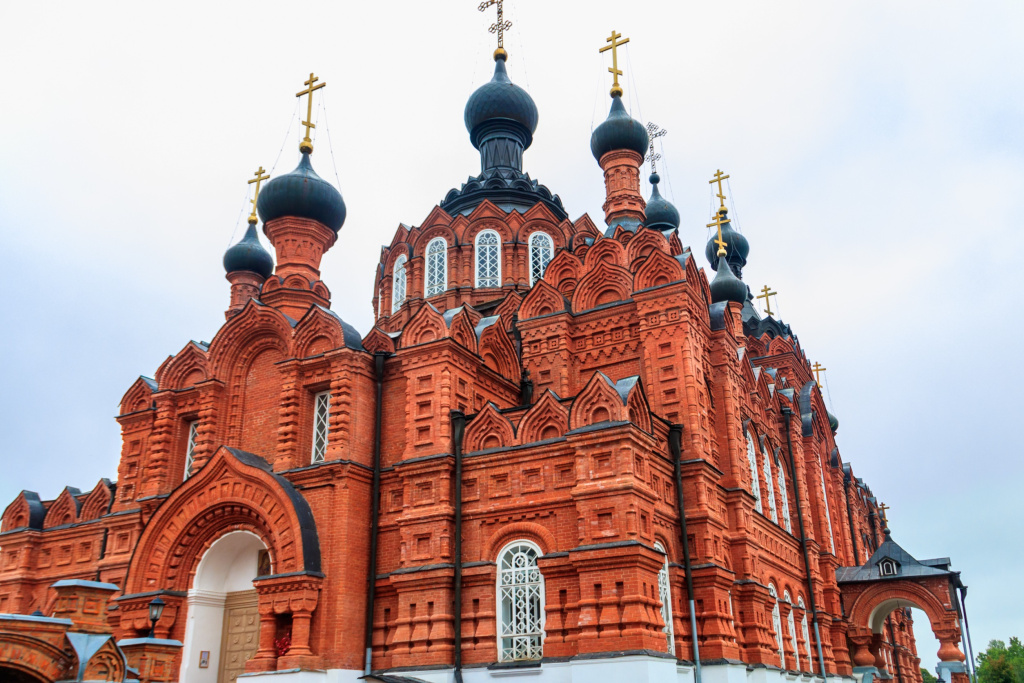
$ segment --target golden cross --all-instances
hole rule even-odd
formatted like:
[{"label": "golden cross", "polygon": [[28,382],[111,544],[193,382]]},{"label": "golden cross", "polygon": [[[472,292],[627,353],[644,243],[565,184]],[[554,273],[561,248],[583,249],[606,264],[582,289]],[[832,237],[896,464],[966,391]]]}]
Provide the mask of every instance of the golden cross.
[{"label": "golden cross", "polygon": [[617,48],[629,42],[629,38],[620,41],[621,35],[612,30],[611,36],[605,40],[610,44],[599,49],[600,54],[610,50],[612,51],[613,66],[608,70],[613,76],[613,86],[610,93],[613,97],[622,95],[623,91],[619,84],[618,79],[623,73],[617,66]]},{"label": "golden cross", "polygon": [[887,529],[888,525],[886,511],[891,508],[883,503],[878,506],[878,508],[884,525]]},{"label": "golden cross", "polygon": [[503,32],[512,26],[512,22],[503,20],[503,0],[486,0],[478,5],[478,10],[482,12],[486,11],[489,6],[496,5],[497,9],[497,21],[489,27],[489,32],[497,34],[497,49],[495,53],[495,57],[506,54],[503,48]]},{"label": "golden cross", "polygon": [[760,291],[764,293],[757,296],[756,299],[765,299],[766,303],[765,306],[765,310],[766,314],[770,316],[773,315],[773,311],[770,308],[770,297],[775,295],[778,293],[770,290],[769,286],[765,285]]},{"label": "golden cross", "polygon": [[827,368],[821,366],[817,361],[812,368],[812,370],[816,377],[816,381],[820,389],[821,388],[820,373],[827,371]]},{"label": "golden cross", "polygon": [[303,83],[308,87],[304,90],[299,92],[295,95],[300,98],[304,95],[308,95],[307,111],[306,120],[300,123],[306,127],[305,136],[300,144],[300,152],[311,153],[313,148],[310,136],[310,129],[315,128],[315,124],[310,121],[312,112],[312,96],[313,92],[321,88],[325,87],[326,83],[314,84],[319,79],[311,72],[308,80]]},{"label": "golden cross", "polygon": [[255,184],[255,190],[254,195],[251,201],[252,207],[252,212],[248,219],[250,223],[257,223],[257,215],[256,206],[261,182],[267,180],[270,176],[265,174],[264,168],[261,165],[254,175],[254,178],[247,181],[248,184]]},{"label": "golden cross", "polygon": [[727,179],[731,176],[725,174],[724,175],[720,169],[716,171],[713,179],[709,181],[709,184],[718,184],[718,192],[716,196],[720,199],[720,208],[725,208],[725,196],[722,187],[722,181]]},{"label": "golden cross", "polygon": [[727,243],[722,238],[722,231],[721,227],[723,222],[728,222],[728,218],[724,221],[722,214],[716,214],[715,220],[711,223],[707,224],[707,227],[717,226],[718,235],[716,240],[714,242],[718,247],[717,256],[721,257],[727,255],[726,249]]}]

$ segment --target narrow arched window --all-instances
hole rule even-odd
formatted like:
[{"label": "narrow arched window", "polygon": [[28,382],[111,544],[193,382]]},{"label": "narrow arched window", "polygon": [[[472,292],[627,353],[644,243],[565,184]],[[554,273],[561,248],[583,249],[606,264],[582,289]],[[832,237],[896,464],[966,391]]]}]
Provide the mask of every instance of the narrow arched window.
[{"label": "narrow arched window", "polygon": [[492,230],[484,230],[477,235],[475,247],[476,269],[476,287],[488,287],[495,288],[501,286],[501,273],[500,240],[498,233]]},{"label": "narrow arched window", "polygon": [[530,285],[533,286],[537,280],[542,278],[548,264],[551,260],[553,255],[553,243],[551,237],[547,234],[540,231],[533,232],[529,239],[530,265]]},{"label": "narrow arched window", "polygon": [[784,593],[784,600],[790,607],[787,619],[787,626],[790,637],[792,650],[794,655],[795,670],[800,670],[800,664],[793,606],[790,594],[786,590]]},{"label": "narrow arched window", "polygon": [[810,642],[808,624],[807,614],[804,602],[801,595],[798,599],[798,607],[802,610],[803,614],[801,621],[801,631],[804,642],[805,650],[805,656],[808,663],[808,670],[813,671],[814,667],[812,662],[812,658],[810,652]]},{"label": "narrow arched window", "polygon": [[788,499],[788,494],[784,467],[780,464],[779,468],[778,479],[781,504],[784,527],[786,531],[792,533],[791,520]]},{"label": "narrow arched window", "polygon": [[672,605],[668,558],[665,549],[661,544],[656,542],[654,548],[665,554],[664,562],[658,576],[659,598],[662,604],[661,609],[661,615],[665,625],[662,631],[666,634],[668,653],[675,655],[675,649],[673,628]]},{"label": "narrow arched window", "polygon": [[184,479],[187,479],[192,473],[192,469],[194,462],[197,443],[199,420],[188,422],[188,434],[186,446],[184,474]]},{"label": "narrow arched window", "polygon": [[780,659],[780,667],[785,669],[785,661],[780,611],[777,592],[774,584],[769,584],[769,592],[772,599],[772,617],[773,627],[775,631],[777,648]]},{"label": "narrow arched window", "polygon": [[755,509],[759,512],[763,512],[759,480],[756,449],[752,435],[748,430],[746,435],[747,441],[747,456],[752,480],[751,485],[751,492],[755,498]]},{"label": "narrow arched window", "polygon": [[322,391],[314,395],[313,433],[311,463],[318,463],[324,461],[329,438],[330,401],[331,397],[330,391]]},{"label": "narrow arched window", "polygon": [[429,241],[426,252],[425,296],[430,297],[444,292],[447,287],[447,244],[445,238],[439,237]]},{"label": "narrow arched window", "polygon": [[536,561],[541,553],[537,546],[527,541],[516,541],[505,547],[499,554],[497,584],[497,610],[500,616],[499,649],[499,661],[538,660],[542,657],[544,614],[544,583]]},{"label": "narrow arched window", "polygon": [[773,522],[778,523],[778,519],[774,489],[774,484],[770,459],[766,449],[762,453],[762,463],[765,480],[770,516]]},{"label": "narrow arched window", "polygon": [[392,313],[397,312],[406,298],[407,284],[406,266],[407,258],[404,254],[398,257],[395,261],[393,269],[392,292]]}]

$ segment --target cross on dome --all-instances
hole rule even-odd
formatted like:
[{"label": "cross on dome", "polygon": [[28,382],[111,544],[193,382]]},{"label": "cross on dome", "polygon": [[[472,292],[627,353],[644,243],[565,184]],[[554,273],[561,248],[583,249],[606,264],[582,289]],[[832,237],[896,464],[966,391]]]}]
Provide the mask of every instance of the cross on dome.
[{"label": "cross on dome", "polygon": [[297,93],[295,97],[300,98],[304,95],[308,95],[306,120],[301,122],[301,125],[305,126],[305,135],[300,145],[300,151],[306,153],[312,153],[313,147],[310,136],[310,129],[315,128],[315,124],[310,121],[312,117],[312,96],[313,92],[326,86],[325,82],[315,85],[313,84],[320,79],[311,72],[308,80],[303,83],[308,87]]},{"label": "cross on dome", "polygon": [[609,68],[609,72],[613,75],[613,85],[610,91],[611,97],[622,97],[623,91],[618,80],[619,76],[623,75],[622,71],[618,69],[617,62],[617,48],[628,43],[630,39],[626,38],[622,40],[617,40],[623,36],[612,29],[611,35],[606,40],[609,44],[599,49],[599,53],[603,53],[609,50],[612,50],[612,67]]},{"label": "cross on dome", "polygon": [[651,165],[651,172],[656,174],[656,161],[661,158],[660,153],[656,153],[654,147],[654,140],[667,134],[667,130],[660,128],[655,122],[649,122],[646,127],[650,145],[647,160]]},{"label": "cross on dome", "polygon": [[254,195],[250,202],[252,205],[252,211],[247,222],[254,223],[258,222],[256,206],[260,190],[260,186],[263,181],[268,180],[270,176],[266,174],[262,164],[254,174],[254,178],[247,181],[250,185],[255,184],[255,188]]},{"label": "cross on dome", "polygon": [[512,27],[512,22],[503,19],[503,0],[486,0],[478,5],[478,10],[484,13],[491,5],[496,6],[497,12],[496,22],[489,27],[489,33],[496,34],[497,40],[497,48],[495,52],[496,59],[499,55],[508,56],[503,47],[503,32]]}]

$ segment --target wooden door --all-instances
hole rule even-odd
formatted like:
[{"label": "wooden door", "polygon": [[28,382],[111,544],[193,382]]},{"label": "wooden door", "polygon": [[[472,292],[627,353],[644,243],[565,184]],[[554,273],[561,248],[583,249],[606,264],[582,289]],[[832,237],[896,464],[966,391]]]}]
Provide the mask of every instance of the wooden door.
[{"label": "wooden door", "polygon": [[219,683],[235,683],[238,676],[244,672],[244,663],[255,654],[258,648],[259,636],[259,616],[257,606],[257,594],[255,590],[229,593],[225,602],[224,621],[220,661]]}]

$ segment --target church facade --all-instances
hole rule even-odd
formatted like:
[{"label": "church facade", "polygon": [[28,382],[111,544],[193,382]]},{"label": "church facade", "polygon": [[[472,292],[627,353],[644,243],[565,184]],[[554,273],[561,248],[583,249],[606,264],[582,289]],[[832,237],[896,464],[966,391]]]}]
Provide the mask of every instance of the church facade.
[{"label": "church facade", "polygon": [[[679,231],[679,214],[657,189],[646,199],[639,189],[649,132],[626,112],[616,84],[608,118],[592,132],[591,148],[605,180],[604,217],[569,217],[557,196],[522,170],[538,121],[536,104],[507,74],[505,50],[498,48],[493,79],[470,96],[464,118],[482,170],[448,195],[415,226],[400,225],[373,271],[375,324],[365,335],[341,319],[318,269],[346,220],[342,194],[313,171],[308,128],[296,170],[259,183],[247,234],[224,257],[231,292],[225,323],[209,343],[192,341],[128,389],[119,406],[123,445],[116,480],[102,479],[87,493],[69,486],[53,501],[25,491],[4,510],[0,530],[0,671],[15,680],[82,680],[89,656],[79,632],[106,633],[107,680],[272,681],[479,681],[530,674],[544,681],[794,681],[799,677],[888,678],[920,683],[919,665],[910,606],[926,612],[951,678],[961,677],[959,577],[947,560],[916,561],[892,541],[882,507],[838,450],[838,422],[827,410],[808,360],[789,324],[757,313],[742,275],[750,244],[731,224],[723,197],[705,255],[714,277],[709,278]],[[272,258],[256,236],[259,222],[276,255]],[[89,590],[94,603],[68,596]]]}]

